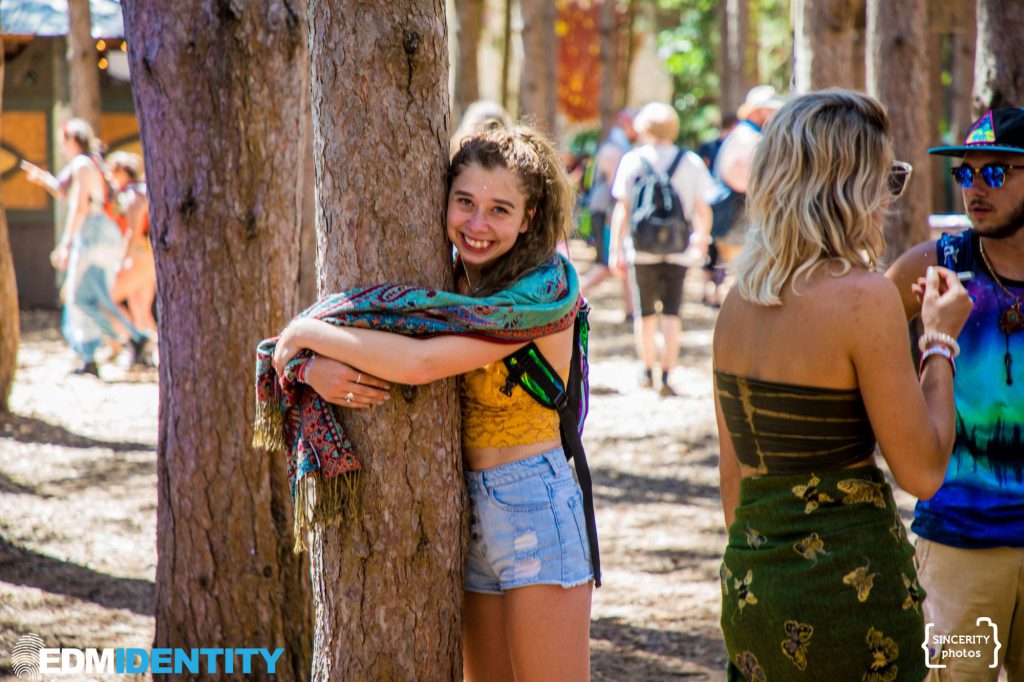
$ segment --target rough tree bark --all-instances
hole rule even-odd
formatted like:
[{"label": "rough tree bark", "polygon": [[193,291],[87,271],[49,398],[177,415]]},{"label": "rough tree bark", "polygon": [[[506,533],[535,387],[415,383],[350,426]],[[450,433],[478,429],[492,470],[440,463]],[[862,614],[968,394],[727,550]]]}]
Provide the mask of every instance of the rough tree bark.
[{"label": "rough tree bark", "polygon": [[[447,53],[444,3],[407,0],[328,0],[310,3],[314,152],[317,171],[317,226],[322,289],[333,291],[385,281],[451,288],[451,255],[443,231],[448,143]],[[389,404],[371,411],[347,411],[343,416],[362,464],[358,513],[313,530],[311,548],[315,622],[313,680],[461,680],[461,592],[464,492],[460,463],[459,408],[453,381],[440,381],[417,389],[394,387]]]},{"label": "rough tree bark", "polygon": [[101,132],[100,128],[101,106],[97,52],[91,34],[90,0],[68,0],[69,30],[67,37],[67,59],[70,69],[70,95],[73,115],[87,121],[99,137]]},{"label": "rough tree bark", "polygon": [[555,135],[557,94],[556,68],[557,62],[557,49],[555,27],[557,12],[554,0],[520,0],[523,22],[522,38],[523,48],[523,60],[520,85],[520,106],[523,116],[537,127],[550,135]]},{"label": "rough tree bark", "polygon": [[[17,288],[3,199],[3,187],[0,183],[0,414],[6,413],[9,408],[8,400],[16,369],[20,330]],[[4,55],[0,50],[0,112],[3,111],[2,88],[4,80]],[[0,119],[0,138],[2,138],[2,119]]]},{"label": "rough tree bark", "polygon": [[457,22],[456,47],[456,63],[454,77],[454,104],[453,121],[459,121],[468,106],[479,99],[478,66],[478,56],[484,7],[484,0],[455,0]]},{"label": "rough tree bark", "polygon": [[[169,5],[163,0],[131,0],[123,3],[135,101],[144,146],[160,307],[160,404],[158,448],[156,647],[284,647],[275,676],[255,675],[259,679],[307,680],[310,666],[311,617],[306,562],[292,553],[292,518],[284,458],[253,449],[255,347],[260,339],[278,332],[295,306],[298,273],[300,184],[293,180],[303,172],[299,136],[302,97],[295,97],[297,65],[306,36],[305,19],[293,0],[205,1]],[[231,679],[223,675],[202,675],[202,679]]]},{"label": "rough tree bark", "polygon": [[[297,309],[289,312],[294,314],[307,307],[318,299],[318,279],[316,265],[315,188],[315,167],[313,157],[312,113],[311,104],[311,72],[307,38],[301,42],[301,54],[298,60],[296,79],[299,84],[300,107],[302,112],[299,140],[302,151],[302,171],[297,177],[297,181],[300,185],[297,196],[301,218],[299,272]],[[297,0],[295,7],[305,18],[307,11],[307,0]]]},{"label": "rough tree bark", "polygon": [[933,140],[929,139],[929,110],[926,105],[929,96],[927,34],[928,16],[926,0],[902,0],[896,3],[885,0],[867,0],[867,71],[868,91],[886,106],[892,123],[895,156],[909,162],[925,176],[912,179],[905,194],[892,204],[886,227],[886,245],[885,261],[890,262],[910,247],[929,238],[928,217],[931,204],[931,185],[927,176],[928,162],[927,149]]},{"label": "rough tree bark", "polygon": [[801,93],[834,86],[848,88],[854,87],[854,64],[855,18],[856,0],[797,0],[795,11],[794,44],[795,90]]},{"label": "rough tree bark", "polygon": [[1021,28],[1024,24],[1024,3],[1019,0],[977,0],[977,37],[974,88],[974,111],[976,118],[990,108],[1018,107],[1024,105],[1024,44],[1021,40]]},{"label": "rough tree bark", "polygon": [[509,89],[510,69],[512,57],[512,6],[513,0],[503,0],[503,23],[502,46],[501,77],[501,92],[500,97],[502,107],[507,111],[512,111]]}]

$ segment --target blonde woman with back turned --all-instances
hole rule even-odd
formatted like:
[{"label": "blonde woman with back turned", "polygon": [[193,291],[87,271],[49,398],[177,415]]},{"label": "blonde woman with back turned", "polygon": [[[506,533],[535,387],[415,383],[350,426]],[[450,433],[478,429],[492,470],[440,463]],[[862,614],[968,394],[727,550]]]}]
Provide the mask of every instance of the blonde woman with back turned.
[{"label": "blonde woman with back turned", "polygon": [[922,599],[910,545],[887,484],[873,457],[876,441],[898,484],[917,498],[930,498],[941,485],[954,441],[953,375],[958,336],[972,305],[956,274],[938,267],[929,269],[921,297],[926,342],[919,381],[913,368],[902,303],[896,287],[874,268],[885,244],[881,225],[890,201],[904,189],[911,167],[893,159],[889,119],[881,104],[866,95],[842,90],[828,90],[799,96],[784,106],[767,126],[752,166],[748,198],[751,226],[748,242],[737,261],[737,284],[723,304],[713,343],[722,500],[729,536],[721,571],[723,597],[722,624],[729,656],[729,679],[915,680],[924,678]]}]

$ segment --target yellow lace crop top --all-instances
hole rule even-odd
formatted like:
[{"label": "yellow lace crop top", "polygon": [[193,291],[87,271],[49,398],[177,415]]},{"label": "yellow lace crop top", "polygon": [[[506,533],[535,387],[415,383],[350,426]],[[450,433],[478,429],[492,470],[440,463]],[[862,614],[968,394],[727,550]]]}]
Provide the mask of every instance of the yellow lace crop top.
[{"label": "yellow lace crop top", "polygon": [[[558,411],[542,406],[520,386],[516,385],[510,397],[501,392],[508,377],[508,370],[503,361],[498,361],[464,374],[461,381],[462,431],[463,446],[476,448],[503,447],[560,440]],[[564,382],[568,377],[568,369],[559,373]]]}]

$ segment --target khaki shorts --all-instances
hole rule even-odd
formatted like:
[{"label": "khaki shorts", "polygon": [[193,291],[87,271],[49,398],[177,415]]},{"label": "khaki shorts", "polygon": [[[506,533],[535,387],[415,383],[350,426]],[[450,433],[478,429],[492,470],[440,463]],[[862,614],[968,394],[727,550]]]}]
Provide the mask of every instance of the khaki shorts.
[{"label": "khaki shorts", "polygon": [[[919,538],[915,546],[919,581],[928,594],[923,605],[931,665],[946,665],[930,671],[928,682],[996,682],[1000,666],[1005,670],[1008,682],[1024,682],[1024,548],[962,549]],[[996,626],[999,646],[997,653],[993,627],[984,618]],[[996,658],[999,667],[990,668]]]}]

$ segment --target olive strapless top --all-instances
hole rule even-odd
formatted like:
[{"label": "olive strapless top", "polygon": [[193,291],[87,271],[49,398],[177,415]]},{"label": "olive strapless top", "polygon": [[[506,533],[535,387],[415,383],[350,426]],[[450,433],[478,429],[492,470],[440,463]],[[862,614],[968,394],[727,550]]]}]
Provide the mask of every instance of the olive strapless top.
[{"label": "olive strapless top", "polygon": [[739,376],[716,370],[715,377],[722,413],[739,461],[745,467],[756,470],[760,474],[784,474],[841,469],[870,456],[875,449],[875,439],[859,389],[835,389],[779,383]]}]

